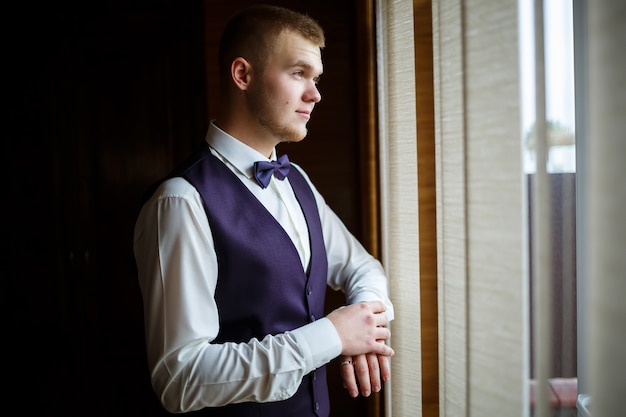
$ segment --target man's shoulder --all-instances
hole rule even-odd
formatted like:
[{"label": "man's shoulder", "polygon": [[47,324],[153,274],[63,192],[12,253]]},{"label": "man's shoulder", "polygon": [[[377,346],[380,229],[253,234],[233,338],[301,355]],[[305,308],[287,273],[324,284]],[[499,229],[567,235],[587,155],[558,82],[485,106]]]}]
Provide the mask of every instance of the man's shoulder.
[{"label": "man's shoulder", "polygon": [[197,192],[193,185],[188,182],[185,178],[179,176],[175,176],[165,180],[160,184],[156,190],[154,195],[159,198],[178,197],[193,197]]}]

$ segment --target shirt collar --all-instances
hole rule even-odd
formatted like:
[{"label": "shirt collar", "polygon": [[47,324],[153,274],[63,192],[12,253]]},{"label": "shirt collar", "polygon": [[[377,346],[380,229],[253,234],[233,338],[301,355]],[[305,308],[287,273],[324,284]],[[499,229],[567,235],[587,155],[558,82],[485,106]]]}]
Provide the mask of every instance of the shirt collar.
[{"label": "shirt collar", "polygon": [[261,160],[267,160],[276,159],[276,150],[272,149],[272,155],[269,159],[262,154],[225,132],[218,127],[211,120],[205,139],[209,146],[215,150],[220,158],[226,163],[230,165],[235,169],[249,178],[253,178],[253,168],[254,162]]}]

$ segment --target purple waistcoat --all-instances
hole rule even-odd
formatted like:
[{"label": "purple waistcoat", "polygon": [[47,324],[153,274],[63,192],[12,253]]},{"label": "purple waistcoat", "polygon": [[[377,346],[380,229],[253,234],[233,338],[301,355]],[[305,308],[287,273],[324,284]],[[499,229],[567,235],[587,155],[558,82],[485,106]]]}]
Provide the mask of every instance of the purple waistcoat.
[{"label": "purple waistcoat", "polygon": [[[293,167],[288,177],[305,217],[309,229],[311,249],[311,259],[308,271],[304,271],[297,251],[288,235],[276,220],[230,170],[205,147],[183,167],[182,176],[194,186],[202,197],[215,244],[218,266],[218,278],[215,296],[220,316],[220,331],[214,343],[233,342],[247,342],[252,338],[262,339],[265,335],[282,333],[302,326],[324,316],[327,270],[327,259],[319,214],[313,192],[299,171]],[[329,401],[325,367],[321,367],[305,376],[297,392],[287,400],[268,403],[240,403],[217,408],[206,408],[198,412],[207,416],[249,417],[272,416],[325,417],[329,415]]]}]

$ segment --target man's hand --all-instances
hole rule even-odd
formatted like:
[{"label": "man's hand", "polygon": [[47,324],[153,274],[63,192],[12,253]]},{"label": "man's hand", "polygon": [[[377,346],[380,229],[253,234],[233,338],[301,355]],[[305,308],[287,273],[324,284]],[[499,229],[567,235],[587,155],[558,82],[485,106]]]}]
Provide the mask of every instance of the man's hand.
[{"label": "man's hand", "polygon": [[394,351],[384,343],[390,336],[390,330],[386,327],[388,323],[387,317],[384,313],[386,309],[385,303],[378,301],[371,302],[363,302],[341,307],[331,312],[327,317],[332,323],[336,329],[342,343],[342,350],[341,354],[344,356],[357,356],[370,353],[383,356],[394,356]]},{"label": "man's hand", "polygon": [[383,356],[371,354],[360,355],[351,357],[345,356],[341,356],[341,368],[340,370],[343,381],[343,385],[347,390],[351,397],[357,397],[360,389],[362,395],[367,397],[373,392],[378,392],[381,390],[383,381],[388,381],[391,377],[389,359],[387,356]]},{"label": "man's hand", "polygon": [[389,358],[396,353],[384,342],[391,336],[388,327],[388,320],[385,314],[386,307],[384,303],[377,301],[354,304],[334,310],[327,316],[336,328],[342,342],[341,373],[343,380],[343,385],[352,397],[357,397],[360,389],[362,395],[367,397],[373,392],[379,392],[382,386],[382,382],[390,379],[390,371]]}]

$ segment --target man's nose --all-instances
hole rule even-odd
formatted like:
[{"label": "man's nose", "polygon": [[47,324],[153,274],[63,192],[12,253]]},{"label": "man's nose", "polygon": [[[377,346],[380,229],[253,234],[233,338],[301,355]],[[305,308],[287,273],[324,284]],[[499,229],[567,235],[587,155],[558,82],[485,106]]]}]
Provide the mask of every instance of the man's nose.
[{"label": "man's nose", "polygon": [[319,91],[317,84],[313,82],[311,82],[311,86],[307,89],[305,99],[307,101],[311,101],[315,103],[317,103],[321,101],[321,94]]}]

